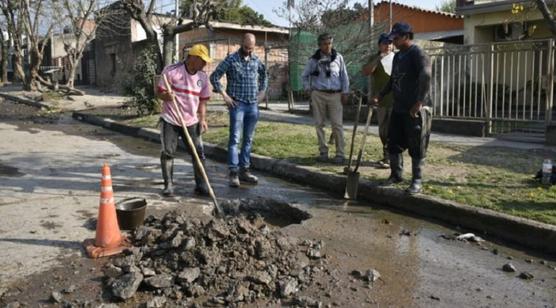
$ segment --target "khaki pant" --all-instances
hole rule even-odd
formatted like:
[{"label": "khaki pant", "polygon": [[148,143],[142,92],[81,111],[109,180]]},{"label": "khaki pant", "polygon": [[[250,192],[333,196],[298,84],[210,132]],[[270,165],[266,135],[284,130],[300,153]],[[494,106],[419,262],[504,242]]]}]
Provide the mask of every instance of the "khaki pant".
[{"label": "khaki pant", "polygon": [[341,93],[326,93],[318,91],[311,91],[311,102],[318,140],[319,146],[319,151],[321,154],[328,153],[328,147],[326,141],[324,129],[326,117],[327,113],[331,123],[332,133],[333,133],[336,147],[336,157],[344,157],[344,146],[343,123],[343,108],[341,102]]},{"label": "khaki pant", "polygon": [[388,130],[390,123],[390,119],[392,111],[392,107],[378,107],[377,110],[377,117],[379,129],[379,134],[383,148],[383,160],[387,161],[389,160],[388,145]]}]

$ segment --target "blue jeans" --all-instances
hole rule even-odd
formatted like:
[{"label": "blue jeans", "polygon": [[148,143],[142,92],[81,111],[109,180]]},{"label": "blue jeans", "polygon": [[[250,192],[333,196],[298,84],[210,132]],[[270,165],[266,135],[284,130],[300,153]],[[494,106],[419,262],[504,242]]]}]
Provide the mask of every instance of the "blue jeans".
[{"label": "blue jeans", "polygon": [[[259,115],[258,106],[256,103],[250,104],[248,103],[238,102],[238,105],[229,109],[230,123],[228,150],[228,163],[230,171],[234,171],[236,172],[241,168],[249,168],[250,164],[250,157],[254,133]],[[240,139],[240,133],[242,136],[241,153],[238,153],[238,147]]]}]

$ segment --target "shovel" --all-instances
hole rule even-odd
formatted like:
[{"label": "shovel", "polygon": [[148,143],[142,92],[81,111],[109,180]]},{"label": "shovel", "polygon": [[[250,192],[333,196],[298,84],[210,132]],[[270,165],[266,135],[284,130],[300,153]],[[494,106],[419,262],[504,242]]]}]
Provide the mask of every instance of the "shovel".
[{"label": "shovel", "polygon": [[203,179],[207,185],[209,192],[209,194],[215,206],[215,212],[216,216],[224,216],[224,213],[217,200],[202,163],[198,155],[196,148],[186,127],[185,122],[179,109],[176,100],[175,95],[167,79],[166,75],[162,75],[165,83],[166,88],[168,92],[172,98],[172,103],[176,113],[178,117],[187,140],[188,145],[192,151],[195,161],[202,175]]},{"label": "shovel", "polygon": [[369,104],[369,108],[364,131],[364,133],[360,149],[359,150],[355,165],[355,167],[353,171],[350,170],[347,175],[346,182],[346,187],[345,191],[344,198],[354,200],[358,197],[357,196],[359,181],[359,174],[358,169],[360,165],[363,153],[365,148],[369,127],[373,112],[373,108]]},{"label": "shovel", "polygon": [[347,167],[344,168],[344,174],[349,174],[351,171],[351,167],[353,155],[354,145],[356,133],[360,116],[360,114],[362,103],[362,95],[359,99],[358,104],[353,130],[352,134],[350,150],[348,163]]}]

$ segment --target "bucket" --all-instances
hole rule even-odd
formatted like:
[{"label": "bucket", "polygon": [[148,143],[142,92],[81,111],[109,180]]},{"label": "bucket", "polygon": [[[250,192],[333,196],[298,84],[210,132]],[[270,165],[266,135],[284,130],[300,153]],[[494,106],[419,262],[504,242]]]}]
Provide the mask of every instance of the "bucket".
[{"label": "bucket", "polygon": [[145,216],[146,208],[147,203],[145,199],[133,197],[124,199],[116,203],[116,210],[117,218],[120,229],[125,230],[131,230],[143,224]]}]

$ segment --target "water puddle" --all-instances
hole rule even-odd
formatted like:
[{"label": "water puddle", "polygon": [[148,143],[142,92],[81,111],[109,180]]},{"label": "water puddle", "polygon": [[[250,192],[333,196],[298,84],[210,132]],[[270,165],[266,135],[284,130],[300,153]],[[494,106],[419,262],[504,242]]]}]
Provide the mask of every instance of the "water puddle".
[{"label": "water puddle", "polygon": [[2,164],[0,164],[0,176],[15,177],[20,177],[25,175],[25,174],[20,172],[18,168],[13,167]]}]

